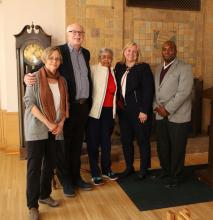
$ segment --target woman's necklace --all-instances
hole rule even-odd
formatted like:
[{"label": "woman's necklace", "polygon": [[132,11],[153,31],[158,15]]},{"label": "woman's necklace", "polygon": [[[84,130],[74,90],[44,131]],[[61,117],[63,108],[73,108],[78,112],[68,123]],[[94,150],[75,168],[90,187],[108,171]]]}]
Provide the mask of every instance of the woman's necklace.
[{"label": "woman's necklace", "polygon": [[127,70],[129,70],[136,64],[134,63],[129,63],[131,64],[126,64]]}]

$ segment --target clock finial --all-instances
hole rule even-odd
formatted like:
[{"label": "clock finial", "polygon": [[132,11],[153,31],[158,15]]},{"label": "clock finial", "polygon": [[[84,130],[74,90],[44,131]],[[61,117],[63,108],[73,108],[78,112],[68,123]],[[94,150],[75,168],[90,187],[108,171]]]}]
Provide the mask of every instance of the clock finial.
[{"label": "clock finial", "polygon": [[34,27],[33,20],[32,23],[31,28],[34,29],[35,25]]}]

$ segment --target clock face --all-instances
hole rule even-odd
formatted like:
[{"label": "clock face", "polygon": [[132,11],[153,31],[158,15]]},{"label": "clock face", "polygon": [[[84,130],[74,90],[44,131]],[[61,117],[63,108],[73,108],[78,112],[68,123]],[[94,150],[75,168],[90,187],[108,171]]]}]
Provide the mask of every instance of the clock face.
[{"label": "clock face", "polygon": [[41,63],[41,56],[43,52],[44,48],[40,45],[37,43],[32,43],[28,45],[24,48],[24,58],[26,62],[27,63],[34,66],[35,65],[37,65]]}]

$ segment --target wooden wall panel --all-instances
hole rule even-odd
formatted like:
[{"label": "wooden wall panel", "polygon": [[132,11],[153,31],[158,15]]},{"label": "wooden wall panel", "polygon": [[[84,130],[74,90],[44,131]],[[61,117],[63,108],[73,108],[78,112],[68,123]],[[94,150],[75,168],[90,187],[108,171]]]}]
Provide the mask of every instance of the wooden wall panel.
[{"label": "wooden wall panel", "polygon": [[6,152],[11,153],[15,152],[19,152],[19,144],[20,140],[19,133],[19,123],[18,112],[8,112],[4,110],[0,110],[0,148],[5,150]]}]

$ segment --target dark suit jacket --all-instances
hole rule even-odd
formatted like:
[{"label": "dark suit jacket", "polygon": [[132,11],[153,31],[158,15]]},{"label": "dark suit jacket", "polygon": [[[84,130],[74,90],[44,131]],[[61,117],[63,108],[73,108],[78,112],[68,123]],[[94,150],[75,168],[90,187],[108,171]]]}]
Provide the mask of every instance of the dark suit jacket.
[{"label": "dark suit jacket", "polygon": [[[59,71],[63,77],[65,77],[66,80],[68,85],[69,98],[69,102],[71,106],[75,101],[76,91],[76,85],[73,67],[71,60],[68,44],[67,46],[67,42],[66,44],[62,45],[59,46],[62,55],[63,61],[64,62],[60,65],[59,70]],[[88,71],[89,87],[90,87],[89,96],[89,103],[91,107],[91,98],[92,90],[91,75],[89,63],[90,57],[90,53],[87,49],[83,48],[82,47],[82,52],[85,60]]]},{"label": "dark suit jacket", "polygon": [[[154,92],[154,80],[152,72],[149,65],[145,63],[140,63],[135,65],[130,69],[130,70],[127,76],[125,98],[126,108],[130,110],[136,110],[137,114],[139,114],[139,112],[142,112],[148,115],[148,116],[152,115],[153,110],[152,109],[153,100]],[[117,82],[118,90],[117,95],[118,93],[118,98],[121,97],[121,79],[127,68],[125,64],[117,63],[115,67],[115,74]]]}]

